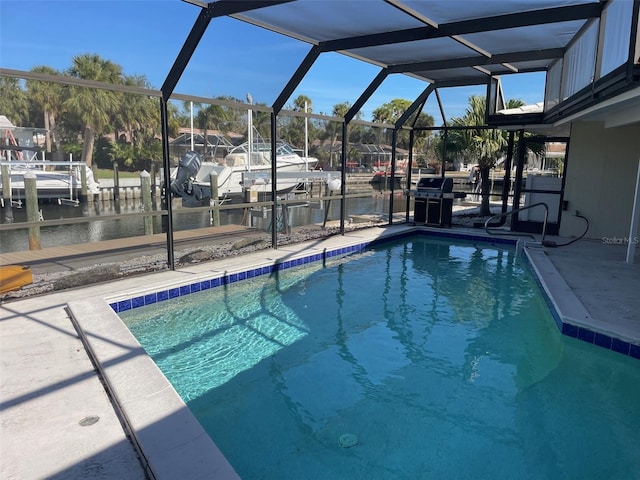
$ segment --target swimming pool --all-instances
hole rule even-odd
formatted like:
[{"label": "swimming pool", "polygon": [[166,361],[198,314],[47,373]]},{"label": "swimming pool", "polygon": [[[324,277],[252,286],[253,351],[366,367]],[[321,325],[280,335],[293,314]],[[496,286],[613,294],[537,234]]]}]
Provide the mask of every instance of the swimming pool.
[{"label": "swimming pool", "polygon": [[[120,314],[242,478],[515,478],[610,478],[628,476],[639,469],[640,459],[634,444],[640,422],[638,361],[561,335],[529,269],[514,250],[483,244],[444,241],[421,236],[386,243],[354,256],[288,270],[275,270],[270,276],[239,282]],[[343,441],[357,437],[357,444],[346,449]]]}]

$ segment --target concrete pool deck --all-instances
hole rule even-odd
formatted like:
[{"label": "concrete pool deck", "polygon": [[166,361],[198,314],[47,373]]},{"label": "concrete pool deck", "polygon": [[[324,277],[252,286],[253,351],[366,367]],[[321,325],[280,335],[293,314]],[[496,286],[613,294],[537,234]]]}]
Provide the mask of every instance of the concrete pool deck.
[{"label": "concrete pool deck", "polygon": [[[180,269],[133,277],[115,282],[4,303],[0,309],[0,396],[1,414],[0,477],[5,478],[105,478],[136,479],[145,478],[145,468],[151,478],[212,478],[238,478],[163,377],[148,359],[109,306],[112,301],[187,283],[221,274],[242,271],[282,260],[372,241],[382,234],[396,235],[416,228],[405,224],[388,228],[374,228],[230,258]],[[566,247],[529,249],[533,263],[560,312],[577,324],[621,339],[633,345],[640,345],[640,259],[634,265],[624,264],[625,246],[583,240]],[[433,229],[438,232],[484,236],[474,229]],[[130,428],[143,450],[140,457],[127,435]],[[97,374],[87,349],[99,359],[101,376]],[[118,396],[113,404],[103,383]],[[87,350],[74,325],[74,320],[80,325]]]}]

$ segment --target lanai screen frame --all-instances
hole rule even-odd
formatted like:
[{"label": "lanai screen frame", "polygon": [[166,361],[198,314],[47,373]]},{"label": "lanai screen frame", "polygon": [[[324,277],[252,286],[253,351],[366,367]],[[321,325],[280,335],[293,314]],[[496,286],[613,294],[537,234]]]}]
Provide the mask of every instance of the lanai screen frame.
[{"label": "lanai screen frame", "polygon": [[[277,116],[321,53],[336,52],[379,66],[380,71],[354,102],[344,118],[336,120],[342,122],[343,139],[348,138],[348,128],[361,108],[389,75],[399,73],[425,81],[426,87],[403,116],[393,126],[379,125],[384,128],[393,128],[394,140],[399,129],[414,129],[404,124],[412,115],[423,108],[429,95],[445,87],[487,85],[488,111],[495,112],[498,99],[490,96],[500,75],[517,73],[546,72],[563,59],[569,49],[592,22],[600,22],[607,6],[624,0],[529,0],[516,3],[470,2],[474,9],[451,9],[448,0],[371,0],[366,2],[295,0],[221,0],[214,2],[182,0],[201,10],[160,90],[149,90],[144,93],[160,98],[164,180],[170,180],[170,168],[167,106],[170,99],[190,97],[174,94],[174,88],[213,18],[227,16],[298,39],[311,45],[310,50],[270,107],[272,154],[275,158],[277,131]],[[633,0],[628,61],[595,82],[599,95],[587,95],[583,90],[560,102],[555,111],[558,116],[584,108],[638,85],[640,66],[634,61],[640,42],[638,35],[639,0]],[[359,5],[362,10],[355,13],[364,18],[365,9],[374,25],[370,30],[361,22],[336,22],[335,8],[355,10]],[[167,256],[169,269],[175,269],[171,202],[166,202],[164,211],[167,215]],[[331,20],[329,26],[314,18],[316,32],[301,30],[303,23],[298,13],[321,8],[322,17]],[[2,75],[70,83],[66,78],[0,69]],[[340,233],[344,234],[346,161],[342,161]],[[449,47],[437,50],[437,56],[420,56],[415,52],[433,52],[437,49],[425,49],[426,42]],[[555,40],[548,32],[557,32],[559,28],[566,30],[564,37]],[[115,89],[113,85],[79,82],[97,88]],[[275,227],[272,232],[272,248],[278,248]],[[347,160],[347,144],[342,141],[342,159]],[[276,20],[284,14],[289,15],[286,26]],[[395,169],[395,139],[392,146],[392,169]],[[548,123],[556,119],[551,115],[545,115],[541,123]],[[275,194],[276,173],[273,169],[271,185]],[[533,46],[524,50],[521,46],[527,38]],[[502,41],[507,33],[512,41],[513,47]],[[518,117],[518,125],[526,125],[529,119]],[[446,127],[444,109],[438,97],[439,107]],[[272,200],[272,214],[276,212],[278,200]],[[338,25],[333,37],[329,36],[333,24]],[[407,51],[413,56],[413,61],[406,61]],[[486,45],[498,49],[493,52],[487,50]],[[503,118],[504,125],[514,125]],[[389,211],[393,211],[393,194]],[[492,126],[501,126],[494,119]],[[299,115],[315,117],[312,113]]]},{"label": "lanai screen frame", "polygon": [[[490,2],[473,2],[471,17],[446,22],[451,10],[445,1],[382,0],[366,2],[366,7],[360,2],[313,2],[301,0],[220,0],[216,2],[204,2],[200,0],[183,0],[202,8],[193,27],[162,87],[161,110],[165,179],[169,179],[169,142],[167,134],[167,103],[181,75],[210,22],[214,17],[229,16],[310,43],[310,50],[271,107],[271,139],[272,159],[276,155],[277,116],[318,57],[325,52],[338,52],[381,66],[381,70],[355,102],[342,120],[342,144],[340,234],[344,234],[348,126],[369,98],[390,74],[401,73],[424,80],[428,85],[394,126],[393,133],[391,169],[395,173],[397,132],[418,109],[422,110],[430,94],[439,88],[487,84],[488,113],[495,111],[497,98],[491,98],[491,92],[497,92],[494,79],[501,74],[546,71],[564,57],[567,51],[594,22],[600,21],[606,6],[617,0],[535,0],[519,3],[520,11],[501,11]],[[409,62],[395,61],[393,56],[381,61],[399,44],[404,52],[410,44],[419,49],[426,39],[449,41],[452,53],[461,45],[474,53],[464,56],[452,54],[445,58]],[[545,49],[539,44],[526,50],[517,49],[523,42],[514,41],[516,51],[508,49],[494,54],[482,48],[482,36],[503,35],[507,32],[526,31],[536,27],[535,41],[548,43]],[[625,71],[624,83],[611,90],[618,91],[633,83],[634,57],[640,7],[640,0],[634,0],[628,60],[620,69]],[[363,33],[362,21],[351,24],[337,21],[331,6],[352,10],[360,4],[359,19],[368,14],[374,28]],[[332,17],[330,26],[340,22],[333,39],[318,15],[308,15],[316,29],[314,38],[310,25],[300,13],[314,11]],[[168,201],[167,243],[169,268],[174,269],[171,205]],[[276,171],[272,168],[272,214],[275,218],[277,209],[276,188]],[[554,41],[553,37],[570,28],[569,41]],[[394,16],[377,14],[371,9],[393,9]],[[389,208],[389,225],[393,222],[393,185]],[[277,248],[277,233],[275,225],[272,229],[272,248]],[[535,43],[529,33],[522,36],[526,44]],[[442,17],[423,15],[430,8]],[[438,103],[446,126],[443,107],[438,96]]]}]

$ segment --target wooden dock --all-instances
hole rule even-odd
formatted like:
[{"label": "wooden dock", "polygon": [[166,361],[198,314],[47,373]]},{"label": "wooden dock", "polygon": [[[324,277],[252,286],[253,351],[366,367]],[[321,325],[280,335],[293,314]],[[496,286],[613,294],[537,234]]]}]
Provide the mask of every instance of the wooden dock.
[{"label": "wooden dock", "polygon": [[[4,253],[0,255],[0,265],[28,265],[68,258],[99,255],[127,250],[138,250],[151,247],[159,249],[166,249],[166,234],[160,233],[151,235],[130,237],[86,243],[44,248],[37,250],[28,250],[17,252]],[[174,242],[179,243],[200,240],[207,238],[226,237],[231,234],[240,234],[256,230],[237,225],[218,226],[174,232]]]}]

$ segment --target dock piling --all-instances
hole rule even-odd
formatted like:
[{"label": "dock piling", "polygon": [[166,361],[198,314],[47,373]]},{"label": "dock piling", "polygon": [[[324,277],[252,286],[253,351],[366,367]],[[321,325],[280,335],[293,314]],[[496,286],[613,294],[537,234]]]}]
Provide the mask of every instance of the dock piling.
[{"label": "dock piling", "polygon": [[82,204],[86,204],[88,196],[87,181],[87,171],[86,173],[87,166],[82,166],[79,168],[80,172],[81,192],[79,200]]},{"label": "dock piling", "polygon": [[4,207],[8,207],[10,211],[12,206],[11,201],[11,181],[9,167],[6,165],[1,165],[2,187],[2,198]]},{"label": "dock piling", "polygon": [[[142,197],[142,210],[145,212],[152,212],[151,193],[151,176],[147,171],[143,170],[140,174],[141,189]],[[145,216],[144,217],[145,235],[153,235],[153,219],[151,215]]]},{"label": "dock piling", "polygon": [[114,179],[113,196],[114,200],[119,200],[119,194],[120,196],[119,187],[119,172],[118,165],[115,161],[113,164]]},{"label": "dock piling", "polygon": [[[40,214],[38,206],[37,181],[35,173],[30,170],[24,174],[24,180],[26,200],[27,218],[27,222],[40,222]],[[40,228],[37,224],[28,228],[29,250],[41,250],[41,243]]]}]

